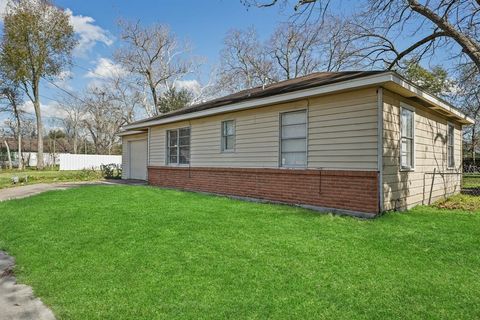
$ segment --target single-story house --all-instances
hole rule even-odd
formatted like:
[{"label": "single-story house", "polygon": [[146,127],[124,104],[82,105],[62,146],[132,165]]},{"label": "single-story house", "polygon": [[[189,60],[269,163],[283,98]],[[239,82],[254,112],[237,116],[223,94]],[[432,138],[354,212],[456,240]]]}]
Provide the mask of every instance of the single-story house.
[{"label": "single-story house", "polygon": [[401,210],[420,204],[427,204],[460,191],[462,175],[462,126],[472,124],[473,120],[446,102],[428,93],[391,71],[371,71],[367,72],[323,72],[247,90],[127,125],[121,133],[123,144],[123,178],[128,179],[145,179],[152,185],[259,199],[310,206],[322,209],[374,216],[386,210]]}]

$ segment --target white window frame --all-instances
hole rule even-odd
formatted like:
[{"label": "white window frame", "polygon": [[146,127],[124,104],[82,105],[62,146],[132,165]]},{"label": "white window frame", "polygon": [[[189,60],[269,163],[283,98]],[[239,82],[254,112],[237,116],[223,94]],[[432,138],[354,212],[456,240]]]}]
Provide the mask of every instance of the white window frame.
[{"label": "white window frame", "polygon": [[[231,153],[235,152],[236,148],[236,121],[233,119],[226,119],[221,122],[221,133],[220,131],[221,138],[220,140],[221,144],[220,149],[222,153]],[[228,122],[233,122],[234,134],[230,136],[233,136],[234,142],[233,149],[226,149],[226,143],[225,145],[227,135],[226,137],[224,134],[224,124]]]},{"label": "white window frame", "polygon": [[[447,122],[447,139],[446,143],[447,153],[447,168],[450,169],[454,169],[456,165],[455,162],[455,126],[453,123],[449,122]],[[450,147],[449,143],[450,137],[450,127],[453,128],[453,145],[451,146],[452,148],[453,163],[451,166],[450,163],[449,151]]]},{"label": "white window frame", "polygon": [[[191,137],[192,133],[190,125],[185,127],[181,127],[177,128],[166,129],[165,134],[166,139],[165,150],[165,161],[166,165],[171,166],[190,166],[191,162]],[[180,133],[179,135],[181,129],[189,129],[190,134],[189,137],[189,156],[188,163],[184,164],[180,164],[180,144],[179,146]],[[177,133],[177,140],[178,144],[177,149],[177,162],[175,163],[171,163],[170,160],[170,152],[169,154],[170,145],[169,132],[171,132],[172,131],[176,131]]]},{"label": "white window frame", "polygon": [[[415,108],[407,104],[401,103],[400,106],[399,120],[400,126],[399,152],[399,163],[400,171],[414,171],[416,162],[416,144],[415,146],[416,138],[416,115]],[[402,131],[403,129],[402,114],[404,109],[412,112],[412,119],[413,123],[412,128],[412,155],[412,162],[410,166],[403,166],[402,161],[402,141],[404,136]]]},{"label": "white window frame", "polygon": [[[309,138],[308,136],[309,128],[308,123],[309,125],[309,120],[308,109],[302,108],[304,109],[295,109],[291,110],[283,111],[279,113],[279,146],[278,165],[280,168],[299,169],[304,169],[308,167],[308,142]],[[282,162],[282,114],[295,113],[297,112],[305,112],[305,131],[306,129],[305,136],[305,164],[301,166],[283,165]]]}]

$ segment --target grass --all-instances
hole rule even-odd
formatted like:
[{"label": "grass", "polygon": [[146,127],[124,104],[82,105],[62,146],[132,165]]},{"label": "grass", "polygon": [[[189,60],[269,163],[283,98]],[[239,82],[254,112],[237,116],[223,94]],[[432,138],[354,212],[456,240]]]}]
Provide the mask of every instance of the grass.
[{"label": "grass", "polygon": [[462,187],[465,188],[471,189],[474,188],[480,188],[480,174],[472,174],[468,173],[463,175],[463,183]]},{"label": "grass", "polygon": [[458,194],[436,203],[435,206],[442,209],[458,210],[462,210],[467,211],[476,212],[480,211],[480,196],[473,196],[462,194]]},{"label": "grass", "polygon": [[[22,185],[39,183],[60,182],[81,181],[102,180],[102,175],[100,171],[86,170],[71,171],[47,170],[49,169],[38,171],[33,169],[21,170],[23,171],[13,170],[4,170],[0,171],[0,189]],[[17,176],[22,182],[16,185],[12,183],[12,177]],[[27,182],[24,182],[26,177]]]},{"label": "grass", "polygon": [[339,319],[480,319],[480,212],[472,213],[459,210],[442,210],[432,207],[419,207],[406,213],[391,213],[373,221],[317,214],[307,210],[285,206],[250,203],[219,197],[139,186],[87,186],[81,188],[50,192],[34,197],[0,203],[0,247],[16,257],[18,266],[15,271],[19,282],[31,285],[38,296],[52,308],[58,319]]}]

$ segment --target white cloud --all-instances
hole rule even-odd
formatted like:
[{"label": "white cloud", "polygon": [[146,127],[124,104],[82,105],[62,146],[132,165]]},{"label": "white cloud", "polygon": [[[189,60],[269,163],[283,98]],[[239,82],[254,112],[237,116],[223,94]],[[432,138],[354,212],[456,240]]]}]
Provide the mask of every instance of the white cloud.
[{"label": "white cloud", "polygon": [[95,79],[104,79],[111,78],[115,76],[121,76],[126,74],[128,72],[124,68],[117,64],[116,64],[111,60],[107,58],[99,58],[97,62],[95,69],[86,73],[85,77]]},{"label": "white cloud", "polygon": [[0,20],[4,20],[3,19],[6,13],[6,8],[9,1],[7,0],[0,0]]},{"label": "white cloud", "polygon": [[[43,117],[48,118],[62,118],[66,116],[66,114],[64,110],[62,110],[56,102],[51,102],[53,103],[41,103],[40,108]],[[35,113],[34,109],[33,104],[32,102],[28,100],[22,105],[21,109],[28,113],[29,114],[34,115]]]},{"label": "white cloud", "polygon": [[175,82],[175,86],[180,89],[186,89],[190,91],[196,95],[199,95],[201,92],[201,84],[196,80],[178,80],[176,81]]},{"label": "white cloud", "polygon": [[[67,8],[65,11],[68,15],[75,32],[79,38],[79,42],[74,51],[74,55],[79,56],[84,56],[98,43],[102,43],[108,46],[112,45],[114,41],[113,35],[108,31],[95,24],[95,19],[89,16],[78,15],[74,15],[71,9]],[[3,21],[9,0],[0,0],[0,21]]]},{"label": "white cloud", "polygon": [[50,84],[49,83],[49,87],[53,87],[57,86],[66,90],[73,90],[73,88],[70,83],[70,81],[73,77],[74,73],[69,70],[65,70],[61,72],[59,76],[57,76],[53,82],[56,85]]},{"label": "white cloud", "polygon": [[70,16],[70,21],[72,24],[75,32],[79,37],[79,43],[75,49],[74,54],[78,56],[83,56],[94,47],[97,42],[102,43],[109,46],[113,43],[113,37],[108,30],[106,30],[94,24],[96,20],[91,17],[79,15],[74,15],[70,9],[66,9],[66,13]]}]

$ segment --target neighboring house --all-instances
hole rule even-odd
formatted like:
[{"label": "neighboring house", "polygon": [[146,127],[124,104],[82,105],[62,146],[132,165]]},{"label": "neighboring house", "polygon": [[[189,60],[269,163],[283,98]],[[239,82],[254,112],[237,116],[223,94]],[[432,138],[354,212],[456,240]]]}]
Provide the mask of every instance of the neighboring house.
[{"label": "neighboring house", "polygon": [[271,200],[367,215],[374,215],[387,210],[409,208],[418,204],[425,204],[461,191],[462,126],[471,124],[473,120],[445,102],[423,91],[394,72],[365,72],[316,73],[307,76],[245,91],[130,124],[120,133],[123,141],[123,178],[148,180],[151,185]]}]

